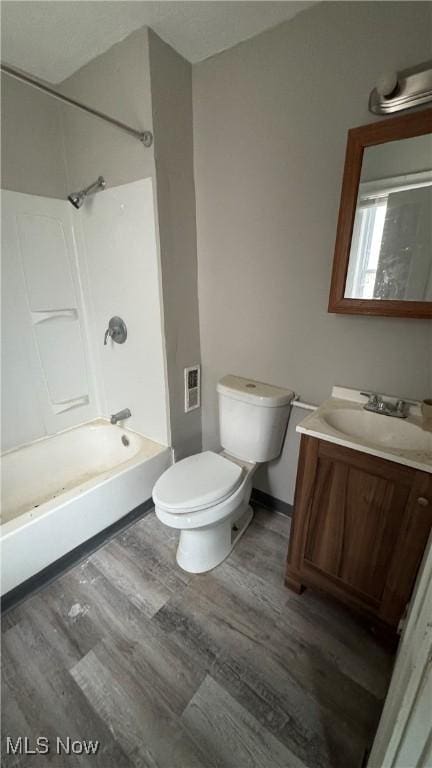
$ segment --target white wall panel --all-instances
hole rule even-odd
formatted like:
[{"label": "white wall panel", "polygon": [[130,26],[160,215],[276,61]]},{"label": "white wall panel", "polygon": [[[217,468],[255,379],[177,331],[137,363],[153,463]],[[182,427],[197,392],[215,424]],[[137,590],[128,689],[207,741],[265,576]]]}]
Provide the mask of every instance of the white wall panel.
[{"label": "white wall panel", "polygon": [[76,317],[55,317],[35,326],[34,331],[42,369],[44,373],[50,401],[53,406],[74,407],[77,399],[88,401],[88,395],[89,385],[84,353],[84,344],[79,323]]},{"label": "white wall panel", "polygon": [[[2,449],[6,450],[101,415],[105,416],[129,406],[131,413],[130,426],[155,441],[169,445],[169,434],[162,310],[152,184],[151,178],[107,190],[87,200],[83,208],[77,211],[66,201],[7,191],[2,192]],[[121,315],[129,328],[126,344],[102,343],[111,315]]]},{"label": "white wall panel", "polygon": [[36,350],[32,336],[22,274],[18,267],[16,221],[9,204],[8,193],[2,193],[2,262],[1,266],[2,286],[1,316],[2,320],[1,367],[2,378],[1,401],[2,447],[5,450],[43,436],[46,431],[38,396],[39,388],[36,383],[38,375],[40,377]]},{"label": "white wall panel", "polygon": [[[76,307],[76,301],[63,219],[70,229],[70,223],[65,202],[59,203],[48,203],[45,207],[58,209],[57,216],[42,215],[17,212],[16,216],[22,264],[24,272],[29,305],[32,311],[43,311]],[[29,207],[34,207],[34,200],[26,198],[25,205]]]},{"label": "white wall panel", "polygon": [[5,450],[58,431],[95,417],[99,412],[86,339],[86,332],[70,207],[66,201],[19,193],[2,191],[2,446]]},{"label": "white wall panel", "polygon": [[[152,180],[149,178],[110,188],[107,177],[108,188],[88,200],[81,210],[72,212],[78,239],[84,293],[90,316],[92,353],[96,366],[103,415],[107,416],[124,408],[129,407],[133,415],[127,425],[151,439],[169,445],[168,413],[159,269],[156,241]],[[115,315],[122,317],[129,331],[126,343],[119,345],[110,340],[104,347],[104,334],[110,318]]]}]

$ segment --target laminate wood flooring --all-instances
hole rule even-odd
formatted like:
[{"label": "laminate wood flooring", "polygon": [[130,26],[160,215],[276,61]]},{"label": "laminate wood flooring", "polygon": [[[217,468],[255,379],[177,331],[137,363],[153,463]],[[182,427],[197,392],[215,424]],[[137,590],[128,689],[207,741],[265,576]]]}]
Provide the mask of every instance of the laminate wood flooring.
[{"label": "laminate wood flooring", "polygon": [[[360,768],[365,748],[371,744],[389,681],[393,659],[345,609],[309,590],[299,597],[282,585],[290,522],[289,518],[257,508],[251,525],[227,561],[210,573],[192,576],[181,571],[175,562],[177,535],[160,524],[153,512],[114,538],[95,553],[5,615],[2,622],[2,746],[4,768],[99,766],[105,768]],[[47,755],[6,755],[6,736],[16,742],[19,736],[28,737],[31,750],[38,736],[48,737],[51,749]],[[57,754],[57,737],[79,741],[96,739],[100,744],[97,754]]]}]

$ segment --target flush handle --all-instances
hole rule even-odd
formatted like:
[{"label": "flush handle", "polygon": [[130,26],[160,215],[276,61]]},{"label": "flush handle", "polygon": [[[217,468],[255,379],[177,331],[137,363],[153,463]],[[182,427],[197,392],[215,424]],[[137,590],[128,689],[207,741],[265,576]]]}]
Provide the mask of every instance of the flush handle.
[{"label": "flush handle", "polygon": [[417,500],[417,502],[420,506],[425,508],[426,507],[429,505],[429,501],[426,497],[420,496]]}]

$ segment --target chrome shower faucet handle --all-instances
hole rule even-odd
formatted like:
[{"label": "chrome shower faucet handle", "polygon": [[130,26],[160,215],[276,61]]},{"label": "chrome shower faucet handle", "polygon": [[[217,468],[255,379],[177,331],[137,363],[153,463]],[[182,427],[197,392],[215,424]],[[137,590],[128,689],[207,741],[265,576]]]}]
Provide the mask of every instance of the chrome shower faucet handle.
[{"label": "chrome shower faucet handle", "polygon": [[114,316],[110,319],[108,327],[105,332],[104,337],[104,345],[108,344],[107,343],[108,337],[111,337],[115,343],[122,344],[126,341],[127,337],[127,328],[125,322],[118,316]]}]

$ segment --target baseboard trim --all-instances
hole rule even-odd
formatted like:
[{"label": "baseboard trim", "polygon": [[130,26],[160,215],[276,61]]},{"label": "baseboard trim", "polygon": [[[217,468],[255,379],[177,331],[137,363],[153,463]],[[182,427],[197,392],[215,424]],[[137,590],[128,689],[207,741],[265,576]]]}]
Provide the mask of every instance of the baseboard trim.
[{"label": "baseboard trim", "polygon": [[19,604],[33,594],[37,592],[64,573],[69,570],[102,546],[120,532],[124,530],[149,513],[154,505],[152,499],[150,498],[115,522],[52,563],[5,594],[1,599],[1,612],[5,613]]},{"label": "baseboard trim", "polygon": [[287,516],[292,517],[293,506],[290,504],[258,489],[253,488],[251,496],[251,502],[254,503],[254,502],[271,510],[276,511]]}]

